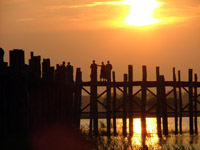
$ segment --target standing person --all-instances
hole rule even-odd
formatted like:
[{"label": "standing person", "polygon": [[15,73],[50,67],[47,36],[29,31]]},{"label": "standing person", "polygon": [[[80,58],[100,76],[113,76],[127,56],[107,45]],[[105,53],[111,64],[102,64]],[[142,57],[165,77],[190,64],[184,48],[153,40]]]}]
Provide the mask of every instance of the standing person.
[{"label": "standing person", "polygon": [[73,83],[73,67],[70,63],[69,61],[68,64],[66,68],[66,72],[67,84],[71,84],[70,85]]},{"label": "standing person", "polygon": [[106,67],[103,61],[101,66],[100,64],[101,68],[100,79],[100,81],[106,81],[106,77],[107,79],[106,75],[107,77],[106,72]]},{"label": "standing person", "polygon": [[91,80],[97,81],[97,63],[96,65],[95,60],[93,60],[93,62],[90,67],[91,69]]},{"label": "standing person", "polygon": [[111,76],[112,64],[111,66],[110,61],[107,61],[106,67],[107,77],[107,81],[111,81]]}]

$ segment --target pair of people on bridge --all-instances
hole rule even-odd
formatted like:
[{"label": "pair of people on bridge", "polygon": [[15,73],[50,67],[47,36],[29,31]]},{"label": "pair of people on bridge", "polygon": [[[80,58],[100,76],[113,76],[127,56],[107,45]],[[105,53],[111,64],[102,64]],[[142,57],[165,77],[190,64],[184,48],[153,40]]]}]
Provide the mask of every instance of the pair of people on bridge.
[{"label": "pair of people on bridge", "polygon": [[101,67],[100,76],[100,81],[109,81],[111,80],[111,76],[112,64],[111,66],[110,61],[107,61],[107,62],[106,66],[103,61],[101,65],[97,65],[95,62],[95,60],[93,60],[93,63],[91,65],[92,72],[91,73],[91,77],[92,79],[97,77],[97,66]]}]

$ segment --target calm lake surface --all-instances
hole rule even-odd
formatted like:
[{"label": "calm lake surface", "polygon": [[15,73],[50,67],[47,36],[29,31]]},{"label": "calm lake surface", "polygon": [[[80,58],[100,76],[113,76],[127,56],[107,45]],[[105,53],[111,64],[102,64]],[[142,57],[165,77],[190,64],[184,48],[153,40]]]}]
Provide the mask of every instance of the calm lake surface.
[{"label": "calm lake surface", "polygon": [[[182,125],[183,125],[182,131],[183,129],[183,134],[181,135],[174,135],[174,129],[175,127],[174,122],[174,118],[168,118],[168,122],[169,136],[161,138],[160,140],[157,135],[157,131],[156,118],[148,118],[146,119],[147,125],[147,132],[148,136],[146,138],[145,142],[149,149],[175,149],[176,146],[180,146],[184,146],[184,149],[195,149],[200,150],[200,135],[189,135],[189,118],[187,117],[188,118],[184,117]],[[132,138],[131,139],[131,144],[135,146],[140,146],[142,145],[141,136],[141,124],[140,119],[134,119],[134,134]],[[81,122],[81,129],[85,131],[89,131],[89,119],[82,119]],[[106,119],[99,119],[99,129],[102,131],[106,131]],[[120,135],[117,137],[112,137],[115,138],[119,138],[119,137],[122,132],[122,119],[117,119],[117,131]],[[198,126],[200,129],[200,117],[198,117]],[[127,118],[127,131],[128,133],[128,129],[129,121]],[[118,140],[119,141],[119,145],[120,145],[120,141]],[[111,127],[111,131],[112,133],[112,129]],[[178,148],[181,149],[180,147]]]}]

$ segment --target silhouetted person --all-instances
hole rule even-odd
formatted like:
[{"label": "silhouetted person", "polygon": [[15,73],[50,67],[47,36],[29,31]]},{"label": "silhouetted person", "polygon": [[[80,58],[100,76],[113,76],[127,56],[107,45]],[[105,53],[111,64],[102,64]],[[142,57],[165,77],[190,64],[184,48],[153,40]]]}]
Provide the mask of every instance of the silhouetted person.
[{"label": "silhouetted person", "polygon": [[111,76],[112,64],[111,66],[110,61],[107,61],[106,68],[107,76],[107,80],[110,81],[111,81]]},{"label": "silhouetted person", "polygon": [[91,79],[95,81],[97,81],[97,63],[96,65],[95,60],[93,60],[93,62],[90,67],[91,69]]},{"label": "silhouetted person", "polygon": [[7,64],[8,63],[4,62],[4,51],[1,47],[0,50],[0,74],[4,72],[7,68]]},{"label": "silhouetted person", "polygon": [[106,67],[104,63],[104,62],[101,63],[103,64],[98,66],[101,66],[101,70],[100,77],[100,81],[106,81],[107,78]]},{"label": "silhouetted person", "polygon": [[2,65],[4,61],[3,59],[4,57],[4,51],[1,47],[0,49],[0,65]]},{"label": "silhouetted person", "polygon": [[65,61],[63,61],[62,66],[65,67]]},{"label": "silhouetted person", "polygon": [[73,82],[73,66],[69,64],[71,63],[69,61],[68,64],[66,68],[66,78],[67,84],[72,84]]}]

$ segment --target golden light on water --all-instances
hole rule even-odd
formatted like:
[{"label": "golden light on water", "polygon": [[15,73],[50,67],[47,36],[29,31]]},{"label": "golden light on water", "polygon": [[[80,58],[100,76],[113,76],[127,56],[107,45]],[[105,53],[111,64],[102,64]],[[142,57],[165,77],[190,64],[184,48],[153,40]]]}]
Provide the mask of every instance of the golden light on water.
[{"label": "golden light on water", "polygon": [[[157,127],[156,118],[146,118],[146,125],[147,131],[146,144],[147,146],[154,145],[154,146],[158,144],[159,140],[159,138],[157,134]],[[141,119],[134,119],[133,124],[134,134],[132,138],[131,139],[132,144],[135,145],[141,146],[142,145],[141,130]],[[127,132],[129,132],[129,121],[127,118]],[[121,124],[122,125],[122,120],[118,120],[118,124]],[[121,130],[122,126],[117,126],[119,127],[119,130]]]},{"label": "golden light on water", "polygon": [[[146,118],[147,132],[146,144],[148,146],[152,145],[156,145],[158,143],[159,139],[157,135],[157,131],[156,118]],[[134,135],[131,140],[133,145],[142,145],[141,136],[141,119],[134,119]]]},{"label": "golden light on water", "polygon": [[160,2],[156,1],[158,0],[124,0],[124,3],[128,5],[130,5],[130,10],[129,14],[126,18],[125,20],[125,24],[133,26],[146,26],[159,23],[163,20],[155,18],[155,14],[154,14],[156,9],[164,3]]},{"label": "golden light on water", "polygon": [[[154,118],[146,118],[147,129],[147,133],[152,134],[157,134],[156,123],[156,119]],[[139,119],[134,119],[134,133],[137,134],[141,134],[141,120]]]}]

